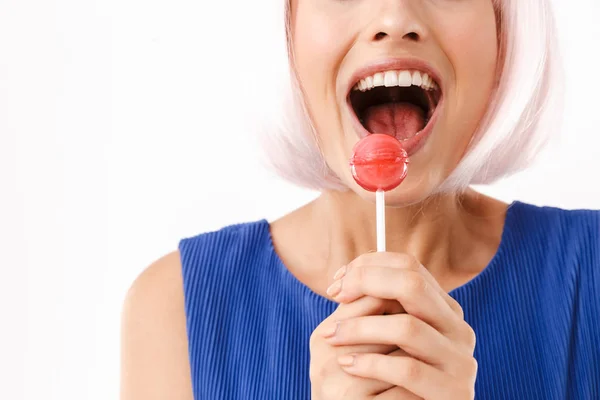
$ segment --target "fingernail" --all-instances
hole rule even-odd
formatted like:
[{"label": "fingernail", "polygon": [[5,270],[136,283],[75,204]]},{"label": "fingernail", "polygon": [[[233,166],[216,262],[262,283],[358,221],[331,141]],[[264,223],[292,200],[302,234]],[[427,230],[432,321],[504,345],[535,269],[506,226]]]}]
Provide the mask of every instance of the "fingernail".
[{"label": "fingernail", "polygon": [[338,363],[342,366],[351,366],[353,365],[355,360],[355,356],[353,355],[343,355],[339,357],[338,358]]},{"label": "fingernail", "polygon": [[323,336],[325,338],[330,338],[334,336],[338,330],[339,322],[334,323],[336,324],[331,324],[327,327],[324,329]]},{"label": "fingernail", "polygon": [[342,281],[340,280],[336,280],[326,291],[329,296],[334,297],[338,295],[341,291],[342,285]]},{"label": "fingernail", "polygon": [[342,266],[341,268],[337,270],[337,271],[333,277],[334,280],[337,280],[345,276],[347,270],[347,266]]}]

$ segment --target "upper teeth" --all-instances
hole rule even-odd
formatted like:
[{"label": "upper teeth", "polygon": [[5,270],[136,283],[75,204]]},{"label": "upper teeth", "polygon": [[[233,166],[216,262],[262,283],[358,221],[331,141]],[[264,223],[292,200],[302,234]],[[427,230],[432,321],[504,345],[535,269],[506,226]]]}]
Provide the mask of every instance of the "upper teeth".
[{"label": "upper teeth", "polygon": [[353,88],[353,90],[367,91],[375,87],[383,86],[388,87],[400,86],[401,87],[419,86],[425,90],[439,90],[438,86],[427,73],[425,73],[418,71],[407,71],[409,70],[399,71],[394,70],[390,71],[380,72],[360,80]]}]

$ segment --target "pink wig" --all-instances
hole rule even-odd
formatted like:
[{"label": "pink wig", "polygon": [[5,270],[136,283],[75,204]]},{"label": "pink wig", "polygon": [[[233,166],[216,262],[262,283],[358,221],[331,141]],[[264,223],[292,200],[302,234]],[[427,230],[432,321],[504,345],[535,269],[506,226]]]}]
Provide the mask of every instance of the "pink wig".
[{"label": "pink wig", "polygon": [[[488,184],[519,171],[528,166],[553,134],[559,131],[562,120],[563,74],[555,23],[551,7],[550,0],[494,0],[499,30],[499,86],[493,94],[487,111],[480,123],[460,163],[437,191],[442,192],[462,191],[472,184]],[[262,129],[262,143],[268,164],[283,178],[297,185],[318,190],[346,190],[347,188],[327,166],[320,150],[318,136],[308,114],[306,104],[295,74],[290,24],[290,0],[285,0],[284,22],[288,65],[285,82],[280,94],[281,101],[276,120],[270,119]]]}]

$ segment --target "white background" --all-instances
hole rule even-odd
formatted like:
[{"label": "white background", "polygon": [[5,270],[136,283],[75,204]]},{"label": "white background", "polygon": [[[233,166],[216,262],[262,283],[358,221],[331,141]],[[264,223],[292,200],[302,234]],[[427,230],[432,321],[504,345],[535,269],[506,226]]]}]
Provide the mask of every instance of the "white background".
[{"label": "white background", "polygon": [[[281,67],[284,55],[270,50],[279,37],[280,1],[104,0],[0,0],[0,322],[0,399],[115,399],[118,395],[120,306],[131,281],[153,260],[176,248],[178,239],[232,223],[279,216],[311,199],[316,194],[288,186],[260,168],[256,152],[252,150],[248,116],[267,110],[272,97],[266,90],[272,69]],[[600,192],[597,175],[600,170],[600,115],[598,104],[600,58],[598,45],[600,6],[597,0],[558,1],[558,15],[568,78],[566,129],[559,145],[546,152],[537,167],[485,190],[507,201],[514,199],[569,208],[600,208]]]}]

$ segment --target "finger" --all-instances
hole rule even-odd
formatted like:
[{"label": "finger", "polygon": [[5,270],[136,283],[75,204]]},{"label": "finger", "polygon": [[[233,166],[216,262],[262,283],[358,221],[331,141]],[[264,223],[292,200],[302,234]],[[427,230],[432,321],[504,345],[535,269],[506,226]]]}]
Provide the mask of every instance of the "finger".
[{"label": "finger", "polygon": [[350,318],[370,315],[393,314],[404,312],[403,308],[397,301],[393,300],[377,298],[370,296],[366,296],[347,304],[340,304],[336,310],[328,317],[315,329],[314,333],[326,336],[332,333],[335,328],[338,321]]},{"label": "finger", "polygon": [[313,378],[310,382],[320,382],[314,386],[317,396],[312,396],[313,399],[333,399],[364,400],[370,398],[376,393],[380,393],[386,390],[394,387],[394,385],[376,380],[350,375],[338,366],[335,370],[328,371],[326,377],[315,380]]},{"label": "finger", "polygon": [[367,354],[357,354],[350,356],[340,357],[338,361],[344,370],[350,374],[362,377],[379,380],[404,388],[418,396],[427,399],[445,399],[449,393],[456,394],[456,398],[473,398],[471,382],[465,383],[419,360],[409,357],[398,357],[369,353]]},{"label": "finger", "polygon": [[343,303],[350,302],[362,296],[370,296],[385,299],[395,299],[402,305],[406,312],[422,320],[444,334],[455,331],[457,327],[462,321],[423,276],[423,275],[413,270],[384,267],[369,266],[350,270],[341,280],[341,288],[335,299]]},{"label": "finger", "polygon": [[402,387],[397,386],[393,386],[393,387],[374,397],[374,400],[423,400],[422,398],[412,393],[406,389]]},{"label": "finger", "polygon": [[330,315],[337,320],[341,320],[360,316],[373,315],[396,314],[405,312],[404,308],[394,299],[386,299],[369,296],[365,296],[350,303],[340,303],[335,312]]},{"label": "finger", "polygon": [[[341,305],[331,315],[318,325],[311,335],[309,345],[312,354],[319,354],[326,350],[329,345],[325,339],[330,336],[335,332],[338,321],[354,317],[377,314],[397,312],[401,307],[397,301],[381,299],[366,296],[352,303]],[[398,346],[374,344],[363,344],[360,346],[351,346],[346,350],[349,352],[362,352],[387,353]]]},{"label": "finger", "polygon": [[428,324],[409,314],[398,314],[385,316],[369,316],[353,318],[338,322],[335,334],[327,339],[328,343],[335,346],[362,344],[366,343],[392,345],[396,345],[412,356],[431,365],[440,367],[448,372],[453,373],[467,359],[467,355],[460,352],[448,338],[444,336]]},{"label": "finger", "polygon": [[367,253],[360,256],[347,265],[346,270],[358,267],[373,265],[378,266],[386,266],[394,268],[412,269],[424,275],[424,277],[448,304],[455,313],[462,319],[464,318],[464,313],[460,304],[443,289],[433,275],[414,257],[408,254],[403,253],[381,252],[375,253]]}]

